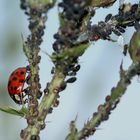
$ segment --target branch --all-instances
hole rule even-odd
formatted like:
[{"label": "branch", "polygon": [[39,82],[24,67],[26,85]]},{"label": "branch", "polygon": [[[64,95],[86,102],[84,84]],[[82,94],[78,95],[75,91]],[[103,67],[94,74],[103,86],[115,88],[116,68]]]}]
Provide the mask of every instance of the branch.
[{"label": "branch", "polygon": [[83,32],[80,35],[77,40],[72,40],[73,44],[79,44],[84,42],[85,43],[89,42],[89,40],[92,41],[96,41],[100,39],[112,41],[114,42],[116,40],[114,40],[109,36],[113,33],[118,36],[123,35],[121,34],[125,33],[126,27],[134,26],[136,30],[137,28],[138,30],[140,18],[140,7],[136,4],[131,5],[130,3],[128,4],[124,4],[119,7],[119,9],[118,14],[114,15],[114,16],[110,13],[106,16],[104,21],[101,21],[96,24],[91,25],[90,18],[91,20],[92,14],[88,15],[87,28],[84,28]]},{"label": "branch", "polygon": [[116,87],[113,87],[111,91],[111,95],[106,96],[106,100],[105,103],[98,106],[98,111],[94,113],[91,119],[87,121],[87,122],[81,130],[79,132],[76,128],[74,124],[73,126],[75,130],[77,130],[76,134],[75,132],[74,134],[72,130],[70,133],[66,138],[66,140],[79,140],[84,139],[90,136],[91,135],[93,135],[96,130],[97,127],[104,121],[108,120],[112,110],[115,109],[121,98],[124,93],[125,95],[125,91],[127,90],[128,85],[132,84],[131,83],[132,78],[137,75],[140,70],[140,63],[132,63],[130,67],[125,72],[122,68],[122,66],[121,64],[120,71],[120,78],[119,82],[118,82]]},{"label": "branch", "polygon": [[[87,122],[84,126],[80,131],[78,131],[75,125],[75,122],[73,122],[74,124],[71,123],[70,127],[72,127],[74,127],[73,128],[66,138],[66,140],[79,140],[84,139],[95,133],[96,129],[101,123],[102,122],[108,120],[112,110],[115,109],[120,100],[122,96],[126,91],[129,84],[130,86],[132,78],[136,75],[139,75],[140,73],[140,26],[137,26],[136,31],[132,36],[132,37],[128,46],[126,47],[129,49],[129,53],[131,58],[133,62],[129,68],[127,69],[129,70],[124,71],[121,63],[120,70],[120,79],[115,88],[114,86],[111,90],[111,94],[107,96],[106,95],[105,103],[98,106],[97,112],[94,113],[91,119],[87,121]],[[124,49],[125,47],[127,45],[124,45]],[[76,130],[74,131],[72,131],[72,130]]]},{"label": "branch", "polygon": [[52,109],[51,111],[51,107],[54,103],[54,99],[55,100],[58,94],[59,90],[60,89],[65,77],[64,75],[60,73],[60,69],[58,68],[56,68],[56,71],[51,82],[48,91],[47,89],[48,94],[45,94],[42,99],[40,104],[39,105],[38,110],[39,114],[38,112],[38,116],[34,121],[33,123],[32,120],[28,120],[31,121],[27,128],[21,131],[21,137],[27,140],[30,140],[30,138],[35,137],[40,137],[38,136],[41,130],[45,128],[45,119],[47,114],[50,113],[51,113]]},{"label": "branch", "polygon": [[[89,38],[84,42],[73,42],[78,40],[81,32],[85,32],[88,28],[84,22],[90,20],[92,16],[90,9],[97,7],[106,7],[111,5],[117,0],[88,0],[82,1],[82,5],[78,0],[66,1],[59,3],[59,7],[63,8],[63,11],[59,13],[60,17],[60,23],[61,25],[58,31],[54,36],[56,40],[53,45],[54,52],[50,58],[51,58],[55,66],[51,82],[47,84],[46,88],[44,90],[44,94],[39,105],[38,100],[42,96],[39,74],[39,65],[41,57],[39,55],[40,47],[39,47],[42,42],[42,37],[44,33],[46,18],[47,20],[46,14],[49,9],[54,6],[56,0],[21,0],[21,7],[29,17],[29,28],[31,32],[26,41],[23,41],[23,49],[29,63],[30,73],[31,78],[30,79],[28,94],[29,98],[28,108],[23,111],[17,111],[10,108],[11,114],[18,114],[25,117],[27,121],[28,125],[26,128],[21,131],[21,138],[25,140],[39,140],[39,135],[41,130],[45,128],[45,120],[48,114],[52,112],[53,107],[57,107],[59,103],[58,98],[61,91],[65,89],[68,83],[73,83],[76,79],[76,75],[81,66],[78,63],[79,57],[83,55],[87,48],[89,47],[88,42]],[[112,90],[112,94],[106,99],[108,99],[104,105],[100,105],[97,112],[90,121],[89,120],[82,130],[78,132],[75,125],[75,120],[71,124],[71,132],[66,139],[79,139],[84,138],[90,135],[95,131],[100,122],[106,119],[108,109],[112,110],[115,105],[117,104],[118,100],[121,96],[119,93],[117,97],[116,94],[118,91],[122,93],[126,90],[118,83],[117,87]],[[124,72],[124,78],[120,79],[121,84],[125,84],[126,88],[129,83],[125,83],[125,76],[129,76],[128,72]],[[96,32],[89,32],[93,34]],[[70,78],[66,80],[67,77],[71,77]],[[127,78],[131,78],[131,76]]]},{"label": "branch", "polygon": [[[59,33],[64,32],[60,35],[63,39],[59,42],[57,42],[59,39],[59,35],[55,37],[57,38],[57,40],[54,44],[54,50],[55,52],[53,53],[51,58],[55,65],[54,71],[54,75],[51,81],[46,87],[44,91],[44,95],[39,105],[35,104],[37,103],[31,103],[36,107],[31,107],[31,115],[27,116],[28,127],[21,131],[21,137],[25,140],[39,139],[39,134],[41,130],[45,128],[45,119],[47,115],[47,114],[52,112],[52,106],[56,107],[59,103],[58,99],[60,91],[64,90],[68,82],[69,83],[74,82],[77,78],[73,77],[65,81],[66,76],[70,74],[71,70],[75,76],[76,73],[79,69],[78,64],[76,67],[78,57],[82,55],[88,47],[88,43],[84,44],[77,45],[73,45],[69,42],[69,38],[66,33],[70,34],[66,31],[64,31],[64,28],[67,28],[73,31],[71,35],[74,36],[79,34],[80,30],[80,22],[77,24],[77,18],[76,20],[74,24],[76,24],[74,26],[70,24],[68,23],[70,23],[67,19],[67,17],[65,17],[61,18],[65,21],[63,21],[64,24],[62,28],[60,29]],[[27,56],[30,63],[31,69],[31,74],[38,74],[38,70],[37,72],[36,70],[38,63],[34,66],[32,62],[34,60],[36,61],[35,57],[34,59],[30,59],[30,53],[32,53],[29,48],[29,44],[31,43],[25,42],[24,45],[24,49],[26,56]],[[35,100],[36,98],[36,94],[34,93],[38,93],[35,87],[35,90],[33,90],[33,98],[35,95]],[[82,8],[86,8],[88,2],[85,2],[84,6],[82,6]],[[83,14],[79,13],[80,14],[79,18],[84,18]],[[36,6],[33,6],[33,8],[39,9],[41,8],[36,8],[37,4],[35,3]],[[31,77],[32,78],[32,82],[30,83],[34,83],[34,78]],[[77,30],[77,31],[72,29],[73,27],[78,29]],[[75,6],[74,3],[72,3],[72,6]],[[57,47],[61,47],[62,49],[62,50]],[[62,41],[65,44],[61,44]],[[63,48],[65,45],[65,49],[63,49]],[[80,9],[81,8],[80,6],[82,5],[79,5]],[[30,4],[32,4],[32,0]],[[32,112],[32,110],[34,111],[36,112]]]},{"label": "branch", "polygon": [[29,86],[27,92],[28,90],[28,112],[29,112],[25,117],[27,121],[28,125],[25,129],[21,131],[21,138],[25,140],[38,140],[39,138],[39,136],[38,135],[44,124],[44,122],[42,122],[38,121],[38,120],[40,113],[43,113],[39,110],[41,110],[38,105],[39,104],[38,101],[42,95],[41,87],[39,75],[39,65],[41,58],[41,56],[39,56],[40,47],[39,47],[43,40],[42,41],[42,37],[44,34],[45,24],[47,16],[46,14],[49,9],[54,6],[55,2],[55,0],[21,0],[21,8],[26,11],[25,12],[26,15],[29,16],[29,29],[31,32],[31,34],[30,34],[25,42],[23,42],[23,50],[28,60],[29,64],[30,74],[30,78],[28,82]]}]

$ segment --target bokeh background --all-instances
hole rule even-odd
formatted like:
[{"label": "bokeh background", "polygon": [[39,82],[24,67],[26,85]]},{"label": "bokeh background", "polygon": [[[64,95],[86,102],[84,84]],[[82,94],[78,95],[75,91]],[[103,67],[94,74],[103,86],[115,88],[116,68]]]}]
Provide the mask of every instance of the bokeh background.
[{"label": "bokeh background", "polygon": [[[76,115],[78,116],[77,121],[77,125],[78,129],[82,128],[84,124],[97,109],[98,105],[105,102],[104,101],[105,96],[110,93],[111,88],[116,85],[119,78],[119,68],[123,59],[123,64],[126,69],[131,63],[129,56],[124,57],[122,53],[122,46],[117,43],[99,40],[101,41],[92,42],[91,45],[84,55],[80,59],[81,68],[77,76],[78,80],[73,84],[69,84],[66,90],[61,93],[60,101],[60,105],[54,109],[53,113],[49,115],[46,121],[46,129],[41,132],[41,140],[63,140],[69,131],[69,124],[71,120],[75,119]],[[27,60],[22,51],[22,44],[21,35],[22,33],[25,39],[29,34],[28,25],[28,17],[24,15],[23,11],[19,8],[20,0],[0,0],[0,106],[11,106],[18,109],[21,106],[16,105],[9,96],[7,90],[7,84],[8,78],[11,72],[18,67],[26,66],[28,64]],[[140,137],[140,123],[139,125],[140,112],[139,108],[140,104],[140,85],[138,77],[136,77],[132,80],[132,84],[128,88],[126,94],[122,98],[120,103],[112,113],[108,121],[101,124],[95,135],[89,138],[88,140],[131,140],[133,139],[138,140]],[[40,66],[40,74],[42,89],[45,87],[46,83],[51,80],[52,76],[50,72],[53,65],[49,58],[44,52],[52,53],[53,34],[58,30],[59,24],[58,26],[57,8],[55,7],[48,12],[48,19],[44,36],[40,54],[42,58]],[[0,140],[20,140],[20,130],[26,127],[26,121],[22,118],[14,116],[1,112],[0,113]],[[92,23],[97,23],[98,21],[103,20],[106,15],[111,12],[111,13],[116,14],[119,3],[117,0],[113,7],[105,9],[99,9]],[[129,28],[123,36],[124,39],[124,43],[128,43],[134,31],[134,28]],[[126,2],[138,3],[138,0],[130,0]],[[111,38],[118,39],[114,34]]]}]

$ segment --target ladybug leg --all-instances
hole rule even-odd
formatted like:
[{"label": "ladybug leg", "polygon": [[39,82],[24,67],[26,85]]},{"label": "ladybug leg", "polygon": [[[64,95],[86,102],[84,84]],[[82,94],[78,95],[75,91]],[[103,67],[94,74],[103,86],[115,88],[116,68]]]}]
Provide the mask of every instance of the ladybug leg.
[{"label": "ladybug leg", "polygon": [[20,96],[21,104],[23,105],[27,103],[28,103],[28,99],[26,98],[25,98],[27,94],[23,94],[25,93],[23,91]]},{"label": "ladybug leg", "polygon": [[15,94],[11,96],[12,98],[17,104],[21,105],[23,103],[22,99],[23,101],[22,94],[22,93],[18,94]]},{"label": "ladybug leg", "polygon": [[20,96],[21,105],[24,105],[25,104],[23,92],[21,92],[19,98]]},{"label": "ladybug leg", "polygon": [[[29,87],[28,87],[24,89],[23,88],[22,94],[23,92],[22,96],[24,99],[24,104],[28,103],[29,99]],[[26,97],[28,98],[25,98]]]},{"label": "ladybug leg", "polygon": [[29,84],[30,84],[30,77],[31,79],[30,73],[30,69],[29,65],[25,67],[27,68],[26,69],[28,74],[25,80],[26,83]]},{"label": "ladybug leg", "polygon": [[24,89],[23,88],[24,97],[27,95],[29,95],[29,87],[28,87]]},{"label": "ladybug leg", "polygon": [[20,100],[19,98],[20,102],[20,104],[23,105],[27,103],[28,103],[28,99],[26,98],[25,97],[29,94],[27,94],[29,90],[28,89],[27,87],[26,89],[22,90],[22,91],[19,95]]},{"label": "ladybug leg", "polygon": [[28,85],[32,82],[30,80],[31,76],[29,75],[28,75],[25,80],[25,81]]},{"label": "ladybug leg", "polygon": [[28,99],[25,99],[24,102],[24,104],[28,103]]}]

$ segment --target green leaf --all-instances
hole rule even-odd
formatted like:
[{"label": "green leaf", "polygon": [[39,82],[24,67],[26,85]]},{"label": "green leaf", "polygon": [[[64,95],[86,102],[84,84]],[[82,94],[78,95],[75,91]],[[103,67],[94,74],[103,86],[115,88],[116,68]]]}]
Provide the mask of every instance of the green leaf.
[{"label": "green leaf", "polygon": [[19,110],[17,110],[11,107],[0,107],[0,110],[6,113],[7,113],[18,116],[23,117],[26,115],[27,115],[28,111],[26,107],[23,107]]},{"label": "green leaf", "polygon": [[139,62],[140,62],[140,29],[136,31],[133,35],[130,42],[129,47],[129,53],[131,58],[134,63]]},{"label": "green leaf", "polygon": [[112,4],[117,0],[91,0],[91,5],[94,7],[105,7],[112,6]]},{"label": "green leaf", "polygon": [[52,60],[59,60],[60,61],[61,60],[62,61],[66,58],[77,57],[82,55],[88,47],[89,46],[86,42],[85,44],[81,44],[72,48],[69,48],[63,51],[62,53],[53,55],[51,57]]},{"label": "green leaf", "polygon": [[61,28],[62,27],[64,27],[65,23],[64,18],[63,18],[61,13],[58,13],[59,20]]}]

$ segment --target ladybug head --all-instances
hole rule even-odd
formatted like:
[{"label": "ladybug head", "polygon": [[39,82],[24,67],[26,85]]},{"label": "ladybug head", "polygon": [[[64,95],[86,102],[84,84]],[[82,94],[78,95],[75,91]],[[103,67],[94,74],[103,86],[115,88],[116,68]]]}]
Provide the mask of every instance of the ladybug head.
[{"label": "ladybug head", "polygon": [[20,105],[25,104],[25,100],[23,98],[22,92],[21,94],[16,94],[10,95],[11,97],[14,101],[16,103]]}]

